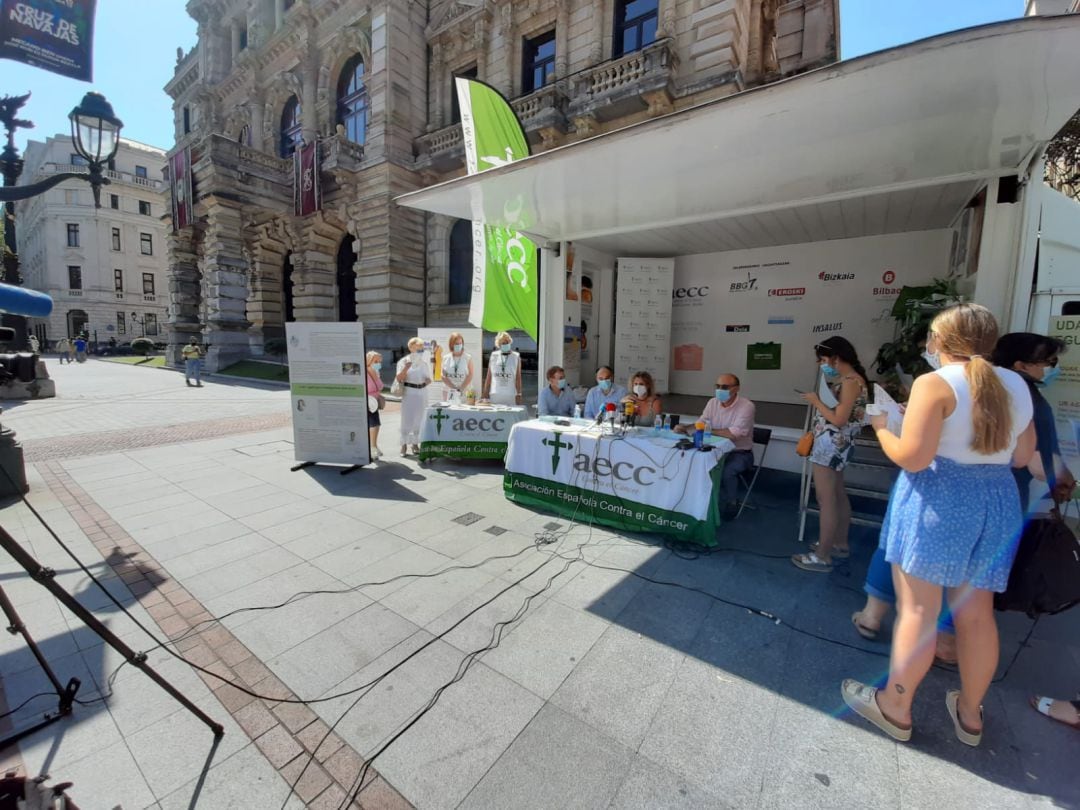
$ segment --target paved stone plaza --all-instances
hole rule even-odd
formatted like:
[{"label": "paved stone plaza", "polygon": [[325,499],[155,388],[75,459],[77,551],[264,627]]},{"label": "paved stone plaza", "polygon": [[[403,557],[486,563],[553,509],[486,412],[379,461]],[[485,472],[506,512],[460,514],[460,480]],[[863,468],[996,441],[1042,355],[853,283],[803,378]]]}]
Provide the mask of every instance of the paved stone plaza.
[{"label": "paved stone plaza", "polygon": [[[932,671],[917,701],[913,742],[898,745],[843,711],[838,683],[847,676],[870,680],[885,673],[887,643],[865,643],[850,629],[874,532],[856,535],[854,561],[826,578],[798,572],[787,561],[798,527],[791,480],[762,478],[757,509],[721,531],[723,545],[766,556],[726,551],[705,556],[673,551],[652,538],[627,536],[527,511],[503,499],[499,467],[403,461],[396,456],[395,413],[384,418],[386,461],[344,477],[329,467],[293,473],[287,395],[283,389],[214,380],[192,390],[173,372],[92,361],[82,366],[49,366],[58,383],[58,399],[6,407],[2,419],[26,441],[31,503],[134,617],[193,662],[272,699],[257,700],[156,650],[149,661],[227,729],[216,748],[209,731],[144,676],[126,666],[109,682],[121,660],[10,562],[0,562],[2,583],[62,680],[79,676],[84,700],[112,693],[24,742],[17,753],[27,772],[75,782],[72,797],[87,808],[277,808],[330,724],[339,723],[300,780],[289,807],[337,808],[369,756],[378,774],[359,795],[363,807],[473,808],[836,807],[1080,807],[1076,733],[1036,715],[1025,703],[1030,691],[1070,698],[1080,686],[1080,611],[1041,620],[1007,677],[988,695],[985,744],[974,751],[956,742],[942,699],[957,675]],[[140,651],[155,645],[74,566],[24,504],[8,500],[0,521],[116,632]],[[4,699],[12,709],[47,686],[19,638],[4,634],[0,639]],[[499,630],[504,621],[499,647],[480,656],[419,721],[386,746]],[[1003,670],[1031,626],[1029,619],[1002,616]],[[215,625],[210,619],[243,608],[281,604],[300,591],[335,591],[292,601],[278,610],[240,612]],[[14,717],[16,728],[56,704],[41,697]],[[777,625],[737,605],[758,607],[782,619]],[[289,700],[330,698],[306,708]]]}]

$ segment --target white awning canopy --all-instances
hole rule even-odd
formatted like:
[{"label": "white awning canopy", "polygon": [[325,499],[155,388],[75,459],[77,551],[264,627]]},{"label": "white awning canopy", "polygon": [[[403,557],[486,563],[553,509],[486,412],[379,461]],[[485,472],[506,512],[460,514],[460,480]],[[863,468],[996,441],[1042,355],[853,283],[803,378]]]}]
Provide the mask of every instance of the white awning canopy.
[{"label": "white awning canopy", "polygon": [[[844,62],[554,150],[476,175],[454,180],[398,197],[400,205],[460,218],[513,226],[542,240],[573,240],[616,255],[668,256],[948,227],[957,213],[987,178],[1024,173],[1031,160],[1080,107],[1080,15],[1029,18],[960,31]],[[505,211],[521,212],[516,222],[508,220]]]}]

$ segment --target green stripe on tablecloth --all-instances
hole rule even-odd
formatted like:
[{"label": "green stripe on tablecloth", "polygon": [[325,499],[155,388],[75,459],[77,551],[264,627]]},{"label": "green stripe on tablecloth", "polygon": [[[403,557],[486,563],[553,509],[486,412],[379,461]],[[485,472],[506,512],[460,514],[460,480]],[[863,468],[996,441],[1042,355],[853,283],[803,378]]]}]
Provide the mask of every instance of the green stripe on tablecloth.
[{"label": "green stripe on tablecloth", "polygon": [[419,457],[420,461],[441,457],[449,458],[470,459],[502,460],[505,456],[507,449],[507,443],[491,442],[457,441],[430,441],[421,443]]},{"label": "green stripe on tablecloth", "polygon": [[719,522],[719,509],[715,496],[721,464],[712,472],[713,494],[706,519],[700,520],[684,513],[664,509],[597,492],[517,473],[504,473],[504,494],[510,500],[525,506],[551,511],[581,523],[595,522],[628,531],[669,534],[675,535],[688,542],[710,547],[718,545],[716,533]]}]

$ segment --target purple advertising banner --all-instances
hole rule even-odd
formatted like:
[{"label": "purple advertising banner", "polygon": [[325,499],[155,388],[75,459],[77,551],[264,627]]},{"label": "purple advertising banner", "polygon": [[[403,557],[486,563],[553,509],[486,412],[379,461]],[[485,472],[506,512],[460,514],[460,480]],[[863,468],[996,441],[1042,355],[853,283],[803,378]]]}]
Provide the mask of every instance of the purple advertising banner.
[{"label": "purple advertising banner", "polygon": [[92,81],[93,34],[96,0],[0,0],[0,57],[20,62],[71,78],[84,81]]},{"label": "purple advertising banner", "polygon": [[191,165],[190,148],[186,148],[169,158],[169,175],[173,214],[173,229],[177,230],[187,227],[193,223],[193,189]]},{"label": "purple advertising banner", "polygon": [[317,141],[298,148],[294,154],[294,203],[295,215],[303,217],[311,214],[320,209],[321,198],[319,179],[320,168],[319,161],[319,145]]}]

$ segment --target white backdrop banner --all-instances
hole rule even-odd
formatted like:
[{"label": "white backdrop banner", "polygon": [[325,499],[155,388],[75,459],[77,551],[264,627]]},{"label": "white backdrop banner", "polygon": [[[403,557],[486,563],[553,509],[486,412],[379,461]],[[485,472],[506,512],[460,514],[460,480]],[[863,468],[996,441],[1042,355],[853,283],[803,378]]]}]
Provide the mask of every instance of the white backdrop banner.
[{"label": "white backdrop banner", "polygon": [[297,461],[357,465],[370,463],[367,417],[368,411],[366,384],[364,331],[362,323],[290,322],[286,324],[295,456]]},{"label": "white backdrop banner", "polygon": [[[484,368],[482,350],[482,329],[471,328],[422,328],[417,330],[417,336],[424,341],[424,349],[422,355],[434,375],[436,370],[435,353],[439,349],[441,356],[441,372],[448,362],[453,366],[454,360],[449,345],[449,334],[456,331],[462,335],[465,346],[464,353],[470,356],[473,362],[474,376],[468,387],[475,391],[478,400],[482,392]],[[448,390],[437,378],[435,383],[427,387],[427,400],[430,405],[447,400]]]},{"label": "white backdrop banner", "polygon": [[728,371],[740,375],[743,393],[750,398],[776,402],[801,402],[793,388],[805,390],[813,385],[816,375],[813,344],[835,334],[852,341],[864,366],[873,378],[872,362],[880,346],[894,337],[895,323],[890,314],[902,287],[924,285],[947,274],[951,231],[941,230],[687,256],[675,259],[674,290],[671,296],[671,390],[683,394],[711,396],[717,375]]},{"label": "white backdrop banner", "polygon": [[653,376],[656,393],[665,393],[672,389],[668,382],[671,355],[669,330],[665,327],[671,321],[673,285],[675,276],[675,259],[660,259],[618,258],[615,339],[613,360],[616,383],[629,387],[631,374],[646,370]]}]

